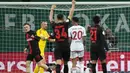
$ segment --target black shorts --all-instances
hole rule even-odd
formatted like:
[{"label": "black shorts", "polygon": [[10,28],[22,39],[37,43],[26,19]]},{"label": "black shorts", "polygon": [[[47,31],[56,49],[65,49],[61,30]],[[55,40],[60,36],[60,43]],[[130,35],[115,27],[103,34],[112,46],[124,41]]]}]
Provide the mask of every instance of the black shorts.
[{"label": "black shorts", "polygon": [[54,51],[54,55],[56,60],[61,59],[63,59],[65,61],[69,61],[70,57],[70,47],[68,46],[65,47],[61,46],[59,48],[57,45]]},{"label": "black shorts", "polygon": [[26,60],[29,61],[33,61],[34,58],[36,62],[38,62],[42,60],[43,59],[41,55],[39,54],[28,54]]},{"label": "black shorts", "polygon": [[106,59],[106,53],[103,46],[99,46],[91,45],[90,52],[91,61],[92,60],[96,60],[100,59],[101,61]]}]

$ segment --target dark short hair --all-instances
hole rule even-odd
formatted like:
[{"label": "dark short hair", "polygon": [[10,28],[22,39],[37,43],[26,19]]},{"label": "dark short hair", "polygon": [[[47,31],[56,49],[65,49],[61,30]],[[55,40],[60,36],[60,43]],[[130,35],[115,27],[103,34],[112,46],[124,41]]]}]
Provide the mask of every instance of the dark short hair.
[{"label": "dark short hair", "polygon": [[24,23],[24,25],[22,26],[29,25],[30,27],[32,26],[28,23]]},{"label": "dark short hair", "polygon": [[64,18],[63,14],[58,14],[57,17],[57,19],[62,20]]},{"label": "dark short hair", "polygon": [[78,23],[79,22],[79,18],[77,17],[73,17],[72,19],[73,21]]},{"label": "dark short hair", "polygon": [[93,22],[96,24],[98,24],[100,21],[100,17],[98,16],[94,16],[93,18]]}]

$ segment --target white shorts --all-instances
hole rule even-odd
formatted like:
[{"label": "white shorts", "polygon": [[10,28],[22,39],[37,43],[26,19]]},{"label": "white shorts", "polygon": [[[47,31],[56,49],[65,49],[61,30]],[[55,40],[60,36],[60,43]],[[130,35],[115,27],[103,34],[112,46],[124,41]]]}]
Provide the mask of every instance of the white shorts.
[{"label": "white shorts", "polygon": [[82,51],[71,51],[70,54],[70,58],[72,59],[78,57],[83,57],[84,55],[84,50]]}]

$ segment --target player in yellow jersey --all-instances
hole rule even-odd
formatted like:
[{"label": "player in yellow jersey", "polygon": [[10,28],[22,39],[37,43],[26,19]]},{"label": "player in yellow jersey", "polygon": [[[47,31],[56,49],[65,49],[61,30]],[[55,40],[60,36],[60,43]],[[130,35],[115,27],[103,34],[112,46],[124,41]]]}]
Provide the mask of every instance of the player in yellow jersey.
[{"label": "player in yellow jersey", "polygon": [[[51,42],[54,42],[55,40],[56,39],[51,39],[50,36],[47,31],[47,22],[42,22],[41,24],[41,28],[37,30],[36,34],[38,34],[36,35],[42,38],[41,40],[40,38],[40,41],[38,43],[40,50],[41,54],[40,54],[43,58],[44,61],[42,62],[47,63],[45,61],[44,52],[46,45],[47,40]],[[44,73],[44,69],[41,68],[36,65],[35,70],[34,68],[34,73],[39,73],[37,72]]]}]

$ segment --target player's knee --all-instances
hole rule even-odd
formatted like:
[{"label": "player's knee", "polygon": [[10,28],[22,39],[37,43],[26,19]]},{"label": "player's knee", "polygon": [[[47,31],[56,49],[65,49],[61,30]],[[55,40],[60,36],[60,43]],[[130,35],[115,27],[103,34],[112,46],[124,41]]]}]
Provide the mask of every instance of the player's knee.
[{"label": "player's knee", "polygon": [[42,60],[41,59],[42,63],[46,64],[44,63],[46,63],[44,56]]},{"label": "player's knee", "polygon": [[26,61],[26,73],[30,73],[30,64],[31,62],[30,61]]},{"label": "player's knee", "polygon": [[30,67],[30,61],[27,61],[26,63],[26,67]]},{"label": "player's knee", "polygon": [[37,63],[39,67],[41,67],[45,64],[40,63]]},{"label": "player's knee", "polygon": [[60,65],[62,64],[62,62],[59,58],[59,60],[56,60],[56,63]]},{"label": "player's knee", "polygon": [[30,67],[30,64],[26,63],[26,67]]}]

